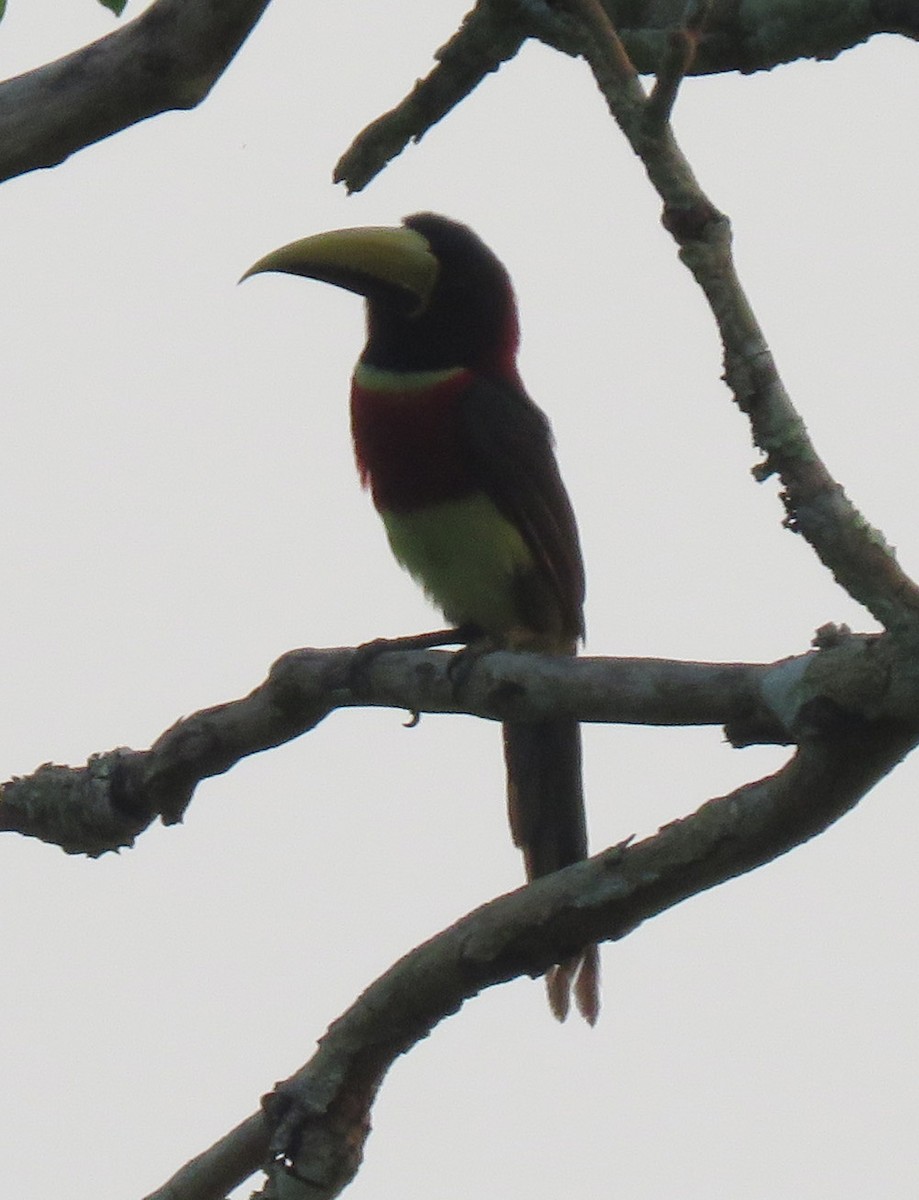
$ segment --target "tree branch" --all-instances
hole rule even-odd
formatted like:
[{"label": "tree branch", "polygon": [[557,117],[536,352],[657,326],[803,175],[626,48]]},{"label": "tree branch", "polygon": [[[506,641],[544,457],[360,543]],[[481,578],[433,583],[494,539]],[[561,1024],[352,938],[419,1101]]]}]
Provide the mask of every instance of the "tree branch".
[{"label": "tree branch", "polygon": [[895,638],[858,636],[830,628],[821,632],[819,651],[769,664],[710,664],[647,659],[564,658],[503,652],[482,657],[458,691],[449,671],[451,655],[441,652],[386,652],[357,672],[355,649],[289,651],[273,665],[267,679],[246,697],[202,710],[173,724],[146,752],[122,748],[94,756],[81,769],[45,764],[28,777],[13,779],[0,787],[0,830],[36,837],[71,852],[94,856],[129,845],[159,816],[167,825],[181,820],[199,782],[225,772],[246,756],[280,745],[310,730],[336,708],[363,705],[403,708],[412,712],[467,713],[495,720],[538,720],[565,713],[582,721],[661,725],[723,725],[732,745],[786,744],[823,733],[834,734],[841,720],[895,721],[917,726],[919,681]]},{"label": "tree branch", "polygon": [[[747,0],[742,5],[733,0],[713,0],[690,74],[709,74],[736,71],[748,74],[800,59],[828,60],[878,34],[893,33],[915,39],[919,34],[919,3],[915,0],[797,0],[792,6],[781,0]],[[605,10],[617,25],[631,59],[642,74],[657,74],[665,57],[672,30],[679,29],[685,20],[688,0],[643,0],[626,4],[619,0],[603,0]]]},{"label": "tree branch", "polygon": [[359,191],[412,141],[416,141],[470,93],[488,74],[497,70],[503,62],[514,56],[527,36],[515,14],[509,15],[506,5],[480,0],[451,39],[433,55],[438,65],[425,77],[417,81],[411,91],[398,105],[375,120],[360,133],[336,165],[333,174],[334,182],[344,182],[349,193]]},{"label": "tree branch", "polygon": [[63,58],[0,84],[0,182],[35,169],[57,165],[76,151],[147,118],[169,110],[193,108],[205,98],[267,6],[268,0],[157,0],[142,15],[111,34]]},{"label": "tree branch", "polygon": [[[156,0],[144,14],[113,33],[65,57],[0,84],[0,181],[37,169],[56,165],[78,150],[163,111],[193,108],[205,98],[265,9],[269,0]],[[355,140],[334,171],[351,192],[362,188],[412,140],[416,141],[532,36],[565,53],[578,53],[569,26],[548,0],[479,0],[455,35],[434,56],[438,64],[399,105],[370,124]],[[919,0],[807,0],[790,7],[784,0],[757,0],[738,7],[734,0],[712,0],[704,33],[694,46],[688,73],[752,72],[803,57],[830,58],[880,32],[919,38]],[[682,27],[687,0],[647,0],[627,5],[628,21],[620,30],[624,50],[641,73],[659,73],[673,51],[673,33]],[[604,0],[605,8],[613,18],[624,5]]]},{"label": "tree branch", "polygon": [[[478,0],[455,35],[434,57],[438,65],[395,107],[361,131],[336,165],[333,177],[351,192],[361,190],[412,141],[417,142],[491,72],[515,55],[522,43],[531,37],[567,54],[579,54],[579,40],[562,5],[551,0]],[[704,26],[693,33],[691,55],[684,55],[683,72],[696,75],[736,71],[750,73],[802,58],[829,59],[881,32],[919,38],[919,0],[802,0],[790,6],[786,0],[750,0],[740,6],[735,0],[714,0],[706,5]],[[624,56],[639,73],[670,77],[674,57],[686,49],[674,46],[674,38],[683,39],[688,0],[596,0],[596,6],[616,28]]]},{"label": "tree branch", "polygon": [[523,975],[539,976],[552,964],[590,941],[622,939],[647,920],[693,895],[762,865],[821,832],[851,808],[916,744],[917,732],[897,725],[853,721],[833,736],[806,741],[782,771],[704,804],[698,811],[634,845],[621,845],[484,905],[406,956],[386,972],[329,1028],[313,1058],[265,1099],[266,1117],[255,1113],[146,1200],[214,1200],[268,1162],[271,1179],[263,1196],[331,1200],[350,1182],[360,1165],[373,1101],[390,1065],[481,990]]},{"label": "tree branch", "polygon": [[842,587],[885,627],[912,640],[919,629],[919,589],[898,565],[893,552],[880,533],[869,525],[825,467],[784,387],[770,351],[736,273],[731,252],[731,232],[728,220],[705,195],[677,144],[669,123],[660,119],[670,108],[650,102],[636,76],[622,69],[622,43],[599,0],[557,0],[567,13],[580,20],[583,33],[582,52],[613,116],[643,164],[663,203],[663,222],[680,247],[680,256],[706,295],[724,347],[725,377],[739,407],[748,415],[755,443],[767,457],[756,474],[761,480],[778,473],[782,483],[787,527],[803,535]]}]

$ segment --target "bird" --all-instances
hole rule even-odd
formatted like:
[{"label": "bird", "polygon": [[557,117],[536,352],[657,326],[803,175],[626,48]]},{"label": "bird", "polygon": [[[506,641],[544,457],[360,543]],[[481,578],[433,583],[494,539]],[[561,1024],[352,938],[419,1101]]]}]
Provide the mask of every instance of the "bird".
[{"label": "bird", "polygon": [[[585,576],[576,519],[558,468],[549,420],[525,390],[516,362],[520,336],[517,302],[508,272],[497,256],[470,227],[439,214],[424,212],[406,217],[400,225],[339,229],[298,239],[260,258],[242,277],[276,271],[323,281],[365,298],[367,338],[352,377],[350,412],[354,452],[360,481],[370,492],[395,557],[456,629],[452,642],[468,644],[460,655],[502,648],[571,656],[584,639]],[[573,717],[555,716],[534,722],[510,721],[503,724],[509,822],[514,843],[522,850],[527,880],[539,878],[588,857],[579,724]],[[559,1020],[566,1019],[572,994],[579,1012],[592,1025],[599,1013],[599,948],[590,944],[551,968],[545,976],[550,1007]]]}]

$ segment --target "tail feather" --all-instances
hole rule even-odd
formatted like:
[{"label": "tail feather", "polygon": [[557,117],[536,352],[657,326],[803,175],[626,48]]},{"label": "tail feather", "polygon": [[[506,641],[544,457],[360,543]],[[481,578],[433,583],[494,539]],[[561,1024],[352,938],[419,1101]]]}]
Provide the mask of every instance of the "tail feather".
[{"label": "tail feather", "polygon": [[579,724],[571,719],[554,719],[535,723],[510,723],[503,726],[505,759],[507,768],[509,821],[514,842],[523,852],[528,880],[538,878],[585,858],[588,852],[581,775],[581,745]]},{"label": "tail feather", "polygon": [[[523,852],[528,881],[541,877],[587,857],[587,841],[581,772],[581,744],[579,724],[572,719],[555,719],[532,723],[512,723],[503,725],[505,759],[507,768],[509,821],[514,842]],[[568,1015],[572,993],[579,1012],[592,1025],[599,1014],[599,966],[597,946],[588,946],[577,956],[555,966],[547,973],[546,983],[550,1008],[560,1021]]]},{"label": "tail feather", "polygon": [[581,954],[551,968],[545,977],[548,1001],[553,1014],[560,1022],[564,1022],[568,1015],[572,994],[578,1011],[588,1025],[595,1025],[599,1015],[600,999],[599,952],[595,944],[584,948]]}]

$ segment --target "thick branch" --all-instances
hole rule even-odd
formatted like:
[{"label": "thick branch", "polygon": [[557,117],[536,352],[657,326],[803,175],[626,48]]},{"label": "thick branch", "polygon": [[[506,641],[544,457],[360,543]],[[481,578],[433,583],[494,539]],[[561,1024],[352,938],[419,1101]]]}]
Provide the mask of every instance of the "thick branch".
[{"label": "thick branch", "polygon": [[55,166],[76,151],[163,111],[193,108],[205,98],[267,6],[268,0],[157,0],[144,14],[111,34],[63,58],[0,84],[0,181],[38,168]]},{"label": "thick branch", "polygon": [[458,690],[448,670],[451,656],[442,652],[381,653],[366,669],[355,672],[355,650],[294,650],[275,662],[266,681],[244,698],[203,710],[175,723],[146,752],[122,748],[93,758],[82,769],[46,764],[28,777],[12,780],[0,787],[0,829],[36,837],[73,852],[95,856],[128,845],[159,816],[166,824],[180,821],[200,780],[226,772],[244,757],[289,741],[314,727],[335,708],[362,705],[397,707],[416,712],[468,713],[496,720],[536,720],[563,713],[585,721],[670,725],[723,725],[732,744],[799,742],[801,736],[833,731],[853,717],[917,724],[919,681],[894,639],[824,632],[819,651],[769,665],[688,663],[665,660],[562,658],[496,652],[480,659]]},{"label": "thick branch", "polygon": [[[220,1187],[228,1186],[230,1158],[239,1174],[230,1182],[241,1182],[270,1158],[276,1182],[284,1178],[283,1196],[325,1200],[340,1194],[358,1168],[369,1127],[370,1108],[390,1065],[478,991],[522,975],[536,976],[589,941],[621,939],[651,917],[696,894],[761,865],[818,834],[847,811],[910,750],[917,736],[896,726],[854,722],[837,736],[806,743],[781,772],[705,804],[693,815],[664,827],[658,834],[635,845],[617,847],[483,906],[405,957],[368,988],[355,1004],[329,1028],[312,1060],[276,1090],[265,1106],[271,1123],[256,1113],[147,1200],[203,1200],[220,1194],[200,1187],[203,1162],[219,1171]],[[302,1191],[288,1173],[288,1166],[304,1183]],[[280,1195],[270,1182],[265,1196]]]},{"label": "thick branch", "polygon": [[[707,74],[734,71],[750,73],[800,59],[828,60],[880,33],[895,33],[914,38],[919,37],[919,4],[914,0],[797,0],[793,5],[781,0],[713,0],[691,74]],[[604,7],[617,26],[631,58],[641,73],[657,74],[665,56],[670,31],[679,27],[687,11],[687,0],[604,0]]]}]

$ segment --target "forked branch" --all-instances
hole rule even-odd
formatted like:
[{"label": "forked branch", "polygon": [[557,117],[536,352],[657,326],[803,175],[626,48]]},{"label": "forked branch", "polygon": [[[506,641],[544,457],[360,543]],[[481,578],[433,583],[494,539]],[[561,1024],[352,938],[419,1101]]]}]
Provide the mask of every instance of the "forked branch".
[{"label": "forked branch", "polygon": [[[629,21],[616,31],[626,60],[642,75],[657,75],[660,84],[653,103],[666,115],[676,94],[667,88],[684,74],[767,71],[779,63],[803,58],[828,59],[878,33],[892,33],[915,39],[919,36],[919,0],[810,0],[790,5],[786,0],[765,0],[739,5],[733,0],[652,0],[620,6],[611,0],[597,0],[596,6],[604,15],[624,10]],[[458,31],[435,57],[437,64],[398,105],[372,122],[356,138],[335,167],[334,178],[352,192],[363,188],[412,141],[418,142],[445,114],[457,106],[487,75],[513,56],[526,39],[533,38],[573,56],[580,52],[579,40],[559,0],[478,0]]]},{"label": "forked branch", "polygon": [[[265,1195],[303,1196],[313,1200],[331,1200],[347,1186],[360,1164],[374,1098],[392,1062],[427,1036],[438,1023],[484,989],[522,975],[539,976],[552,963],[590,941],[622,939],[646,920],[689,897],[759,866],[816,835],[845,813],[913,747],[916,735],[903,729],[857,724],[835,735],[804,744],[781,772],[706,803],[697,812],[637,844],[621,845],[486,904],[405,956],[374,983],[329,1029],[312,1059],[266,1098],[265,1113],[256,1113],[181,1170],[146,1200],[204,1200],[222,1194],[213,1190],[214,1178],[227,1190],[267,1164],[270,1180]],[[283,1191],[274,1191],[274,1173],[283,1178]]]},{"label": "forked branch", "polygon": [[678,74],[665,86],[666,106],[648,98],[635,74],[622,69],[622,42],[599,0],[557,0],[571,17],[581,22],[583,52],[612,115],[643,164],[663,203],[663,223],[680,246],[680,254],[705,294],[717,324],[724,350],[725,378],[739,407],[748,415],[754,442],[766,456],[757,473],[760,480],[777,473],[782,483],[787,527],[803,535],[841,586],[886,628],[911,641],[919,635],[919,587],[900,569],[892,549],[848,499],[819,456],[783,384],[765,338],[734,268],[729,222],[704,193],[678,145],[669,122],[660,118],[673,104]]}]

